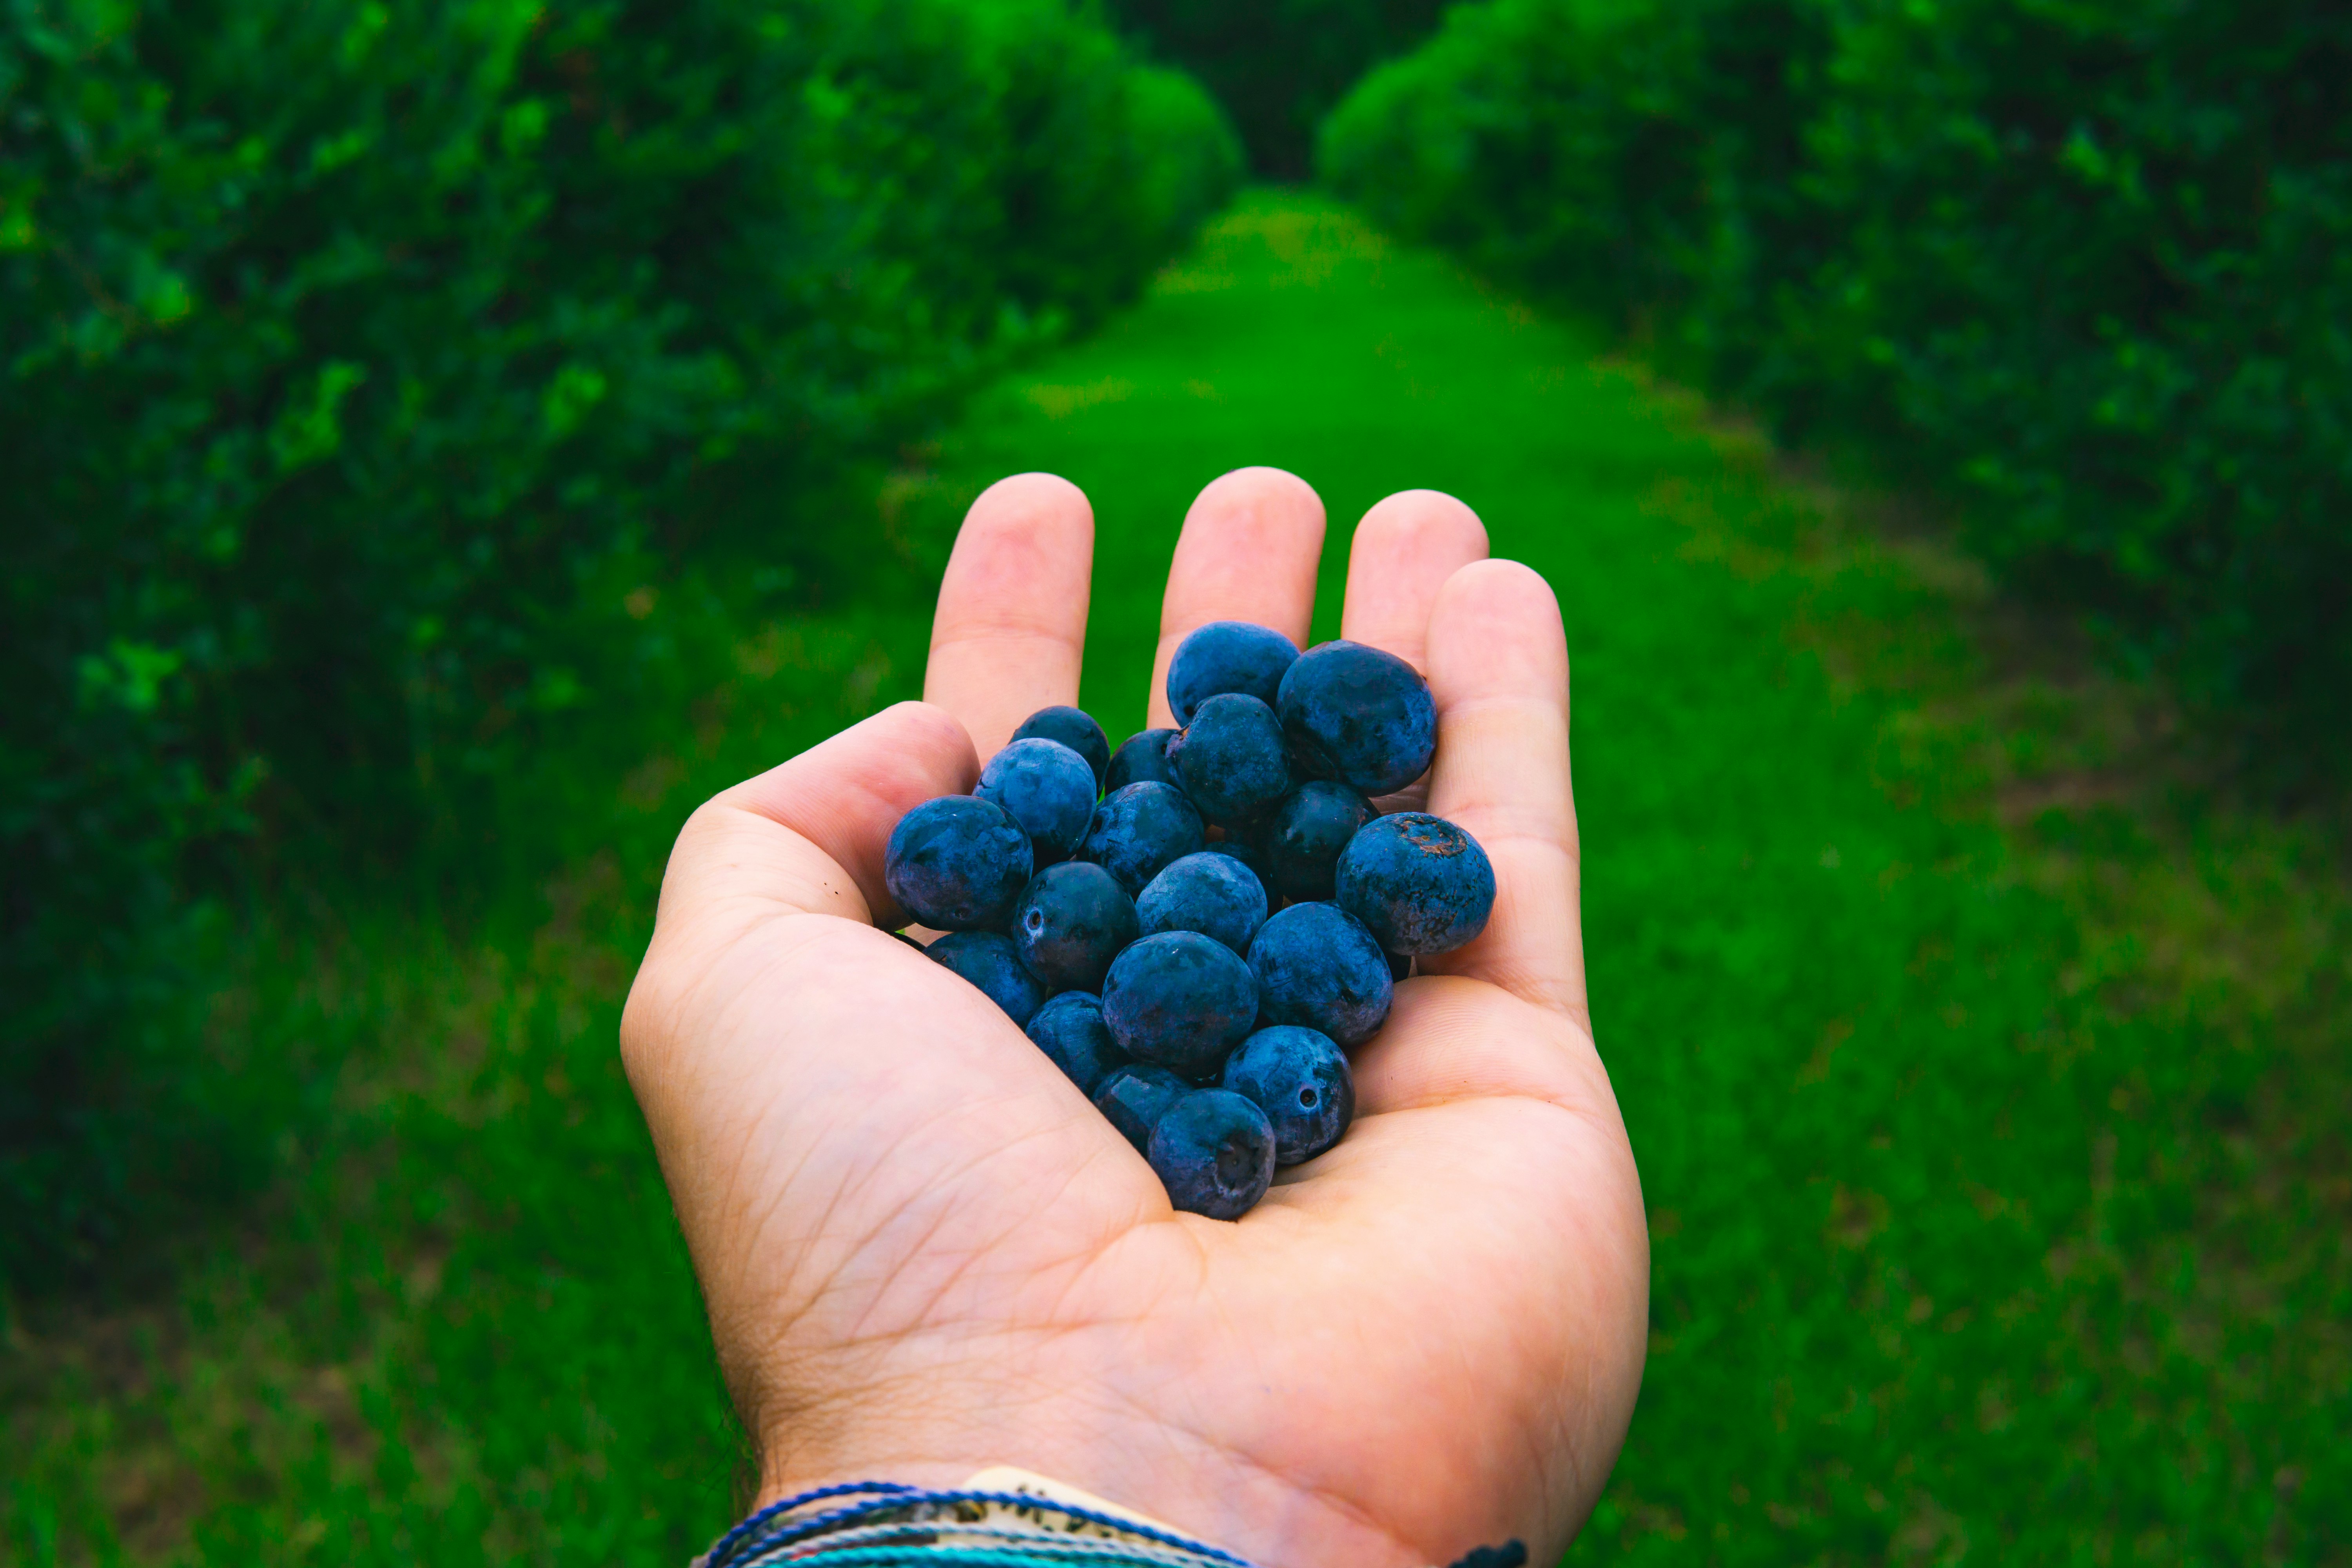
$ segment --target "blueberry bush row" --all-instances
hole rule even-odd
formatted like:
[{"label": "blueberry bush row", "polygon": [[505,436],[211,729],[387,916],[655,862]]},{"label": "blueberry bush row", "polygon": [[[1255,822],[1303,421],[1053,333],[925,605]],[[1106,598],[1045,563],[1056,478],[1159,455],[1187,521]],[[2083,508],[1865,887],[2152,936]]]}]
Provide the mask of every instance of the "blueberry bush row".
[{"label": "blueberry bush row", "polygon": [[1123,33],[1150,56],[1186,69],[1213,93],[1231,115],[1257,174],[1294,182],[1310,174],[1317,126],[1373,64],[1403,53],[1435,28],[1448,0],[1110,0],[1106,10]]},{"label": "blueberry bush row", "polygon": [[[1188,79],[1140,65],[1087,10],[1052,0],[130,0],[102,6],[0,4],[0,635],[13,684],[0,720],[0,1263],[93,1240],[111,1193],[183,1141],[187,1106],[136,1113],[135,1015],[171,984],[192,895],[242,886],[262,840],[278,865],[362,853],[398,864],[434,825],[474,821],[473,794],[661,657],[628,598],[682,563],[754,542],[781,593],[838,582],[871,543],[871,515],[834,492],[931,427],[957,392],[1027,346],[1085,326],[1132,294],[1234,188],[1240,153],[1218,109]],[[190,1053],[173,1038],[146,1065],[178,1073]]]},{"label": "blueberry bush row", "polygon": [[2016,586],[2082,612],[2128,662],[2166,667],[2189,699],[2237,728],[2258,771],[2322,781],[2352,763],[2340,694],[2352,681],[2352,11],[2329,0],[2245,5],[2013,0],[1495,0],[1460,7],[1421,51],[1369,77],[1325,125],[1322,174],[1391,230],[1454,247],[1480,268],[1644,331],[1668,367],[1762,413],[1789,438],[1874,450],[1886,469],[1958,500],[1972,544]]},{"label": "blueberry bush row", "polygon": [[906,916],[940,932],[927,952],[992,998],[1150,1162],[1180,1210],[1235,1219],[1265,1195],[1276,1168],[1312,1159],[1340,1141],[1356,1106],[1348,1052],[1373,1039],[1415,957],[1449,952],[1478,935],[1491,912],[1496,884],[1485,850],[1462,828],[1422,811],[1378,812],[1372,803],[1422,779],[1435,755],[1435,704],[1420,673],[1394,654],[1343,640],[1300,651],[1278,632],[1242,622],[1218,622],[1188,635],[1171,663],[1166,695],[1181,728],[1145,730],[1112,752],[1099,726],[1075,707],[1034,714],[984,768],[974,794],[935,798],[905,814],[887,847],[886,882]]}]

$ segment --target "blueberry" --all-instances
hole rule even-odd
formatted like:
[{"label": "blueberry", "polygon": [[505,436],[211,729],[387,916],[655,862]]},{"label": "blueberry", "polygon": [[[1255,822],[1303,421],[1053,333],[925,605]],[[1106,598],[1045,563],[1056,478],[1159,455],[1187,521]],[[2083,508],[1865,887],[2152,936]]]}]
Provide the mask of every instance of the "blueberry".
[{"label": "blueberry", "polygon": [[1295,901],[1327,900],[1333,899],[1335,865],[1349,840],[1376,814],[1365,797],[1345,783],[1310,779],[1282,800],[1261,837],[1270,889],[1279,896]]},{"label": "blueberry", "polygon": [[1355,1110],[1355,1091],[1349,1062],[1338,1046],[1320,1031],[1295,1026],[1275,1026],[1255,1032],[1228,1058],[1219,1086],[1248,1098],[1266,1113],[1276,1138],[1276,1163],[1287,1166],[1311,1159],[1335,1145],[1346,1131]]},{"label": "blueberry", "polygon": [[890,835],[886,850],[885,883],[893,897],[915,921],[942,931],[1002,929],[1009,920],[1013,903],[1034,870],[1032,848],[1020,825],[999,805],[970,795],[953,795],[925,802],[905,814]]},{"label": "blueberry", "polygon": [[1412,970],[1412,959],[1410,955],[1382,951],[1388,963],[1392,981],[1400,982],[1411,976]]},{"label": "blueberry", "polygon": [[1196,932],[1177,931],[1144,937],[1119,954],[1111,966],[1102,992],[1104,1016],[1120,1047],[1134,1056],[1199,1081],[1213,1076],[1234,1047],[1248,1034],[1258,1010],[1257,986],[1248,964],[1223,943]]},{"label": "blueberry", "polygon": [[1163,1112],[1152,1128],[1146,1154],[1176,1209],[1218,1219],[1236,1219],[1256,1205],[1270,1186],[1276,1162],[1276,1139],[1266,1114],[1250,1100],[1227,1090],[1212,1089],[1188,1093]]},{"label": "blueberry", "polygon": [[1073,991],[1098,992],[1113,958],[1139,935],[1137,906],[1123,887],[1099,865],[1074,860],[1047,867],[1030,881],[1016,902],[1012,920],[1012,939],[1024,964],[1052,993]]},{"label": "blueberry", "polygon": [[1491,862],[1475,838],[1455,825],[1426,813],[1408,812],[1380,817],[1359,831],[1339,860],[1336,901],[1367,927],[1385,950],[1421,956],[1451,951],[1474,939],[1486,926],[1497,889]]},{"label": "blueberry", "polygon": [[1183,639],[1173,657],[1167,678],[1167,696],[1178,725],[1188,724],[1200,705],[1213,696],[1244,692],[1273,706],[1283,675],[1299,656],[1298,647],[1285,636],[1265,626],[1237,621],[1222,621],[1199,626]]},{"label": "blueberry", "polygon": [[1248,868],[1263,888],[1266,885],[1268,872],[1265,856],[1257,843],[1247,837],[1236,837],[1229,830],[1224,837],[1209,842],[1206,847],[1206,852],[1228,857]]},{"label": "blueberry", "polygon": [[1270,917],[1253,942],[1248,963],[1258,983],[1262,1024],[1299,1024],[1325,1033],[1341,1046],[1353,1047],[1372,1037],[1387,1016],[1394,992],[1388,958],[1363,925],[1334,903],[1314,902],[1293,905]]},{"label": "blueberry", "polygon": [[1098,997],[1084,992],[1066,992],[1050,998],[1031,1018],[1025,1030],[1030,1039],[1090,1099],[1114,1071],[1129,1065],[1129,1058],[1117,1045],[1104,1022]]},{"label": "blueberry", "polygon": [[1140,1154],[1147,1152],[1152,1128],[1170,1107],[1193,1090],[1190,1085],[1165,1068],[1146,1063],[1130,1063],[1107,1073],[1093,1097],[1096,1106]]},{"label": "blueberry", "polygon": [[1039,710],[1014,730],[1012,741],[1040,737],[1058,742],[1077,752],[1089,765],[1099,789],[1109,760],[1109,747],[1103,731],[1094,719],[1077,707],[1059,705]]},{"label": "blueberry", "polygon": [[1163,869],[1145,889],[1134,906],[1143,935],[1171,931],[1192,931],[1213,938],[1245,957],[1250,941],[1267,915],[1267,896],[1254,872],[1238,858],[1205,851],[1181,858]]},{"label": "blueberry", "polygon": [[932,958],[971,982],[999,1005],[1019,1026],[1025,1026],[1046,999],[1045,990],[1022,963],[1010,939],[995,931],[965,931],[950,932],[934,941],[927,950]]},{"label": "blueberry", "polygon": [[1194,712],[1191,722],[1168,743],[1167,755],[1187,795],[1206,820],[1222,825],[1248,824],[1260,820],[1290,791],[1292,780],[1284,730],[1273,709],[1255,696],[1229,692],[1206,699]]},{"label": "blueberry", "polygon": [[1203,847],[1204,832],[1199,815],[1181,790],[1171,784],[1144,781],[1126,785],[1104,799],[1097,806],[1078,852],[1080,858],[1102,865],[1132,894],[1136,894],[1168,864]]},{"label": "blueberry", "polygon": [[1097,778],[1083,757],[1067,746],[1048,739],[1033,737],[1013,741],[994,755],[983,770],[974,795],[1001,805],[1026,832],[1039,865],[1067,859],[1083,837],[1096,805]]},{"label": "blueberry", "polygon": [[1435,709],[1426,683],[1408,662],[1384,650],[1344,640],[1324,643],[1302,655],[1284,675],[1276,705],[1296,760],[1309,775],[1341,779],[1370,797],[1402,789],[1426,771],[1435,748]]},{"label": "blueberry", "polygon": [[1103,783],[1106,793],[1113,792],[1129,784],[1149,780],[1175,785],[1180,783],[1166,758],[1167,742],[1177,731],[1172,729],[1148,729],[1125,741],[1111,757]]}]

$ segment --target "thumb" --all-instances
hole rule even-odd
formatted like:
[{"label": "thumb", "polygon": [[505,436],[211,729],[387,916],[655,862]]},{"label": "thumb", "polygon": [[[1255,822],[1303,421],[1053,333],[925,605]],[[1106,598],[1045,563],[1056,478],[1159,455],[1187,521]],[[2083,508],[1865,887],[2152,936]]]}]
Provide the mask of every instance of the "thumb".
[{"label": "thumb", "polygon": [[907,810],[933,797],[971,790],[980,771],[972,743],[961,723],[942,708],[911,700],[896,705],[708,801],[684,826],[664,877],[655,944],[678,928],[796,913],[827,913],[894,929],[905,921],[884,884],[884,858],[889,834]]}]

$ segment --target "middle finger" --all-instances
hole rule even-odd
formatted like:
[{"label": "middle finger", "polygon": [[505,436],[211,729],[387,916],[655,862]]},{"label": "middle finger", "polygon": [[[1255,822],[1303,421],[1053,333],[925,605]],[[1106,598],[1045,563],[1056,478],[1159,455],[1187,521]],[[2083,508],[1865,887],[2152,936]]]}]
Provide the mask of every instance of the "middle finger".
[{"label": "middle finger", "polygon": [[1272,627],[1304,647],[1309,628],[1325,529],[1325,510],[1312,488],[1293,475],[1272,468],[1250,468],[1225,474],[1204,488],[1189,510],[1170,568],[1149,707],[1149,725],[1166,728],[1174,722],[1165,694],[1166,678],[1175,649],[1186,636],[1205,623],[1238,619]]}]

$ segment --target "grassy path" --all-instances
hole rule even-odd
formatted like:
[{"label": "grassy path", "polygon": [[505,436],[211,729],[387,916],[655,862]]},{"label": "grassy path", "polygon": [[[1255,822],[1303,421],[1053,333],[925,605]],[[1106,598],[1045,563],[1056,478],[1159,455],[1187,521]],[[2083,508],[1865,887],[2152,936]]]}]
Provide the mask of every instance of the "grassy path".
[{"label": "grassy path", "polygon": [[[2045,814],[2024,839],[1992,826],[1982,726],[1937,719],[1931,701],[1980,678],[1943,595],[1869,549],[1823,552],[1822,518],[1758,461],[1590,345],[1309,203],[1261,196],[1235,213],[1128,319],[988,395],[924,474],[886,492],[885,536],[935,558],[958,500],[1010,468],[1056,469],[1093,497],[1100,527],[1085,700],[1117,737],[1140,723],[1162,573],[1186,502],[1216,472],[1270,462],[1314,483],[1333,521],[1318,634],[1334,631],[1349,525],[1381,494],[1422,485],[1455,492],[1559,591],[1570,637],[1593,1013],[1641,1159],[1655,1246],[1652,1360],[1627,1455],[1577,1562],[2342,1562],[2352,1531],[2346,1186],[2325,1137],[2276,1154],[2265,1129],[2342,1129],[2343,1076],[2281,1084],[2281,1040],[2319,1037],[2343,994],[2341,907],[2262,927],[2273,989],[2167,953],[2246,927],[2277,887],[2185,871],[2095,811]],[[244,1015],[262,1035],[339,1061],[336,1158],[301,1159],[264,1225],[194,1272],[177,1301],[86,1325],[20,1328],[0,1480],[0,1561],[382,1562],[678,1561],[724,1521],[731,1449],[692,1294],[609,1044],[666,837],[694,798],[919,681],[921,617],[878,612],[743,637],[727,680],[593,817],[609,847],[555,889],[555,916],[466,953],[361,928],[330,953],[298,942],[261,964]],[[2156,887],[2171,901],[2153,938],[2137,922]],[[2318,1094],[2316,1121],[2279,1110]]]}]

